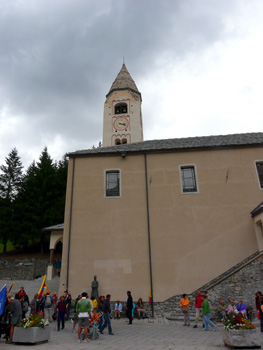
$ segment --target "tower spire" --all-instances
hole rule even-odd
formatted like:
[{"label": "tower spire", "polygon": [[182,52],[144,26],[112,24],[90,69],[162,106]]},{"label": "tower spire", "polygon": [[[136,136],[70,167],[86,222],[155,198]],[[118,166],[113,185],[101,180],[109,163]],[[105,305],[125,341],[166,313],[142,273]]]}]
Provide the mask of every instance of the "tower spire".
[{"label": "tower spire", "polygon": [[108,97],[110,93],[117,90],[121,90],[125,89],[130,90],[141,95],[135,83],[127,69],[125,63],[123,63],[122,67],[116,78],[113,83],[106,97]]}]

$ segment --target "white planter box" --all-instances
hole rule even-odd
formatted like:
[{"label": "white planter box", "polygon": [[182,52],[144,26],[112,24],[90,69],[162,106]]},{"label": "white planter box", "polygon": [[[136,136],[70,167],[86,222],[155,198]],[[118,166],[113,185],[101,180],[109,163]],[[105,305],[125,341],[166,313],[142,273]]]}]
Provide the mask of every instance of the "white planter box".
[{"label": "white planter box", "polygon": [[255,329],[241,330],[227,330],[223,329],[223,333],[222,333],[225,346],[233,348],[237,347],[238,348],[256,348],[261,349],[261,340],[259,332]]},{"label": "white planter box", "polygon": [[26,328],[18,327],[14,327],[14,332],[12,341],[16,343],[35,343],[47,341],[50,339],[50,330],[49,326],[44,327],[46,328],[36,327]]}]

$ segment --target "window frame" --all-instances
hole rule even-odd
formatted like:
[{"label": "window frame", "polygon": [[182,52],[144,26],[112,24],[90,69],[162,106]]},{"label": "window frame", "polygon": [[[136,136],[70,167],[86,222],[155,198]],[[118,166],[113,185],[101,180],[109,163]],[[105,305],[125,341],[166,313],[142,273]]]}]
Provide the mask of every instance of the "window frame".
[{"label": "window frame", "polygon": [[256,173],[259,189],[262,190],[263,190],[263,171],[262,174],[262,179],[260,179],[260,176],[257,165],[258,163],[262,164],[262,168],[263,166],[263,160],[257,160],[254,162],[255,166]]},{"label": "window frame", "polygon": [[[195,164],[184,164],[179,166],[180,179],[181,185],[181,193],[184,194],[198,194],[199,192],[198,178],[197,173],[197,168]],[[195,182],[195,190],[193,191],[184,191],[184,183],[182,175],[182,169],[188,169],[190,168],[194,170]]]},{"label": "window frame", "polygon": [[[117,102],[114,106],[114,115],[119,115],[128,114],[128,103],[126,102]],[[118,107],[122,110],[118,113],[116,113],[116,108],[118,108]],[[124,104],[126,107],[126,112],[123,112]]]},{"label": "window frame", "polygon": [[[108,169],[104,170],[104,198],[110,199],[117,198],[121,198],[121,171],[122,170],[114,168],[116,169]],[[118,173],[119,175],[119,195],[117,196],[111,196],[107,195],[107,174],[109,173]]]}]

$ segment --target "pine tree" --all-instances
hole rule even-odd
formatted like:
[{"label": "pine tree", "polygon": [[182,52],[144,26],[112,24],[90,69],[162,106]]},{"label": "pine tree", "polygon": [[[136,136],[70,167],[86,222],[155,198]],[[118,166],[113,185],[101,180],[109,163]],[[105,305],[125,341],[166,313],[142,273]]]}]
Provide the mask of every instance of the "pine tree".
[{"label": "pine tree", "polygon": [[7,242],[13,238],[15,229],[14,218],[14,213],[15,199],[20,190],[22,183],[23,179],[23,175],[22,171],[23,167],[18,152],[14,147],[8,155],[5,160],[6,165],[1,165],[0,168],[1,173],[0,176],[0,239],[3,244],[3,253],[6,254],[6,250]]},{"label": "pine tree", "polygon": [[23,168],[22,163],[19,156],[18,157],[18,152],[16,148],[13,148],[6,158],[6,165],[1,165],[0,168],[1,172],[0,177],[0,194],[1,198],[10,200],[12,202],[15,198],[21,186],[23,178],[23,174],[22,170]]},{"label": "pine tree", "polygon": [[34,160],[27,170],[22,185],[18,194],[15,201],[14,216],[15,228],[16,226],[12,240],[13,245],[17,248],[23,248],[25,253],[29,243],[34,243],[39,241],[37,226],[38,218],[35,212],[35,190],[37,186],[36,179],[36,165]]}]

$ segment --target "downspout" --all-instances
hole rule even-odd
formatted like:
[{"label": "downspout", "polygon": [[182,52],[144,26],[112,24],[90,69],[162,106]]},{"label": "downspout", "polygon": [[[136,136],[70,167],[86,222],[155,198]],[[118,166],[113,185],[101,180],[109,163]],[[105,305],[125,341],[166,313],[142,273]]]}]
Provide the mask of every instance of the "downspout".
[{"label": "downspout", "polygon": [[148,242],[149,258],[150,276],[150,285],[152,300],[152,318],[154,318],[154,306],[153,289],[152,272],[152,268],[151,249],[151,245],[150,226],[150,218],[149,207],[148,188],[148,184],[147,165],[147,158],[146,154],[144,154],[145,170],[146,191],[146,195],[147,213],[147,219],[148,237]]},{"label": "downspout", "polygon": [[70,248],[71,234],[72,218],[72,214],[73,196],[74,183],[75,165],[75,158],[73,158],[73,162],[72,177],[71,192],[70,209],[69,227],[68,245],[67,265],[66,283],[66,290],[68,290],[69,274],[69,266]]}]

